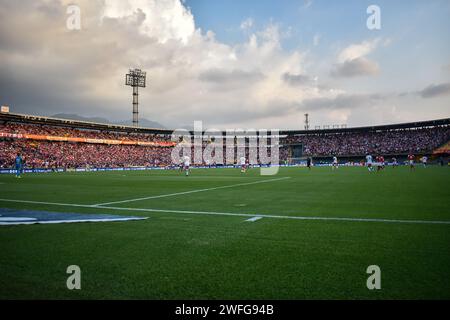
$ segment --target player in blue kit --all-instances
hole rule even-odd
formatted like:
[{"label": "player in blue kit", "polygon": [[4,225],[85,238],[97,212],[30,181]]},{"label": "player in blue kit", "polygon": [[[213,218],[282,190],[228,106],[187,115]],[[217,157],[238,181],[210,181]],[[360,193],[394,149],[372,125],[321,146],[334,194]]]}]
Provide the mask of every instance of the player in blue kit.
[{"label": "player in blue kit", "polygon": [[18,153],[15,159],[16,179],[17,178],[21,178],[21,176],[23,169],[23,159],[20,154],[21,153]]}]

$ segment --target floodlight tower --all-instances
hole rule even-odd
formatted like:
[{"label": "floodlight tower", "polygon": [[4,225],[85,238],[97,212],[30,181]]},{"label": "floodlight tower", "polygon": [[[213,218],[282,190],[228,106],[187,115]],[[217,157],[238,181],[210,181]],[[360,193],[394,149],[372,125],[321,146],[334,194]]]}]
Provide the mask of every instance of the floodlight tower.
[{"label": "floodlight tower", "polygon": [[309,114],[307,113],[303,115],[305,116],[305,130],[309,130]]},{"label": "floodlight tower", "polygon": [[142,71],[139,69],[130,69],[128,74],[126,74],[126,85],[133,87],[133,126],[138,126],[138,90],[139,87],[145,88],[146,86],[146,72]]}]

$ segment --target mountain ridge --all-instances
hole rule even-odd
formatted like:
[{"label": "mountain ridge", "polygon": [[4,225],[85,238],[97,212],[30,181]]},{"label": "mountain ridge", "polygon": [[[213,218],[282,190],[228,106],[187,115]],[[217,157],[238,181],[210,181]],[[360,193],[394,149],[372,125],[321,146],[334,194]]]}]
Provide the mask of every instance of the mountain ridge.
[{"label": "mountain ridge", "polygon": [[[71,114],[59,113],[51,116],[51,117],[71,120],[82,121],[110,124],[119,125],[124,125],[131,126],[133,125],[132,120],[112,121],[102,117],[87,117],[81,116],[77,114]],[[152,128],[159,129],[166,129],[166,127],[159,123],[154,121],[149,120],[145,118],[139,119],[139,126],[142,127]]]}]

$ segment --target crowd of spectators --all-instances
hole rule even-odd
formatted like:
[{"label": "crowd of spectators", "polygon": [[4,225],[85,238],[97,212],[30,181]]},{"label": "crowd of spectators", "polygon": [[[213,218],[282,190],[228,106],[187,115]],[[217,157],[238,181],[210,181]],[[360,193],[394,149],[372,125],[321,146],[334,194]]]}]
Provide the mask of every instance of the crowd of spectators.
[{"label": "crowd of spectators", "polygon": [[[26,166],[30,168],[74,168],[97,167],[161,166],[169,166],[176,165],[171,160],[172,147],[161,147],[130,145],[72,142],[61,142],[42,140],[18,139],[5,138],[0,140],[0,168],[11,168],[14,164],[14,159],[18,152],[23,156]],[[281,164],[292,158],[292,149],[301,144],[304,156],[322,157],[339,156],[363,156],[367,154],[378,155],[396,155],[412,153],[430,153],[436,148],[450,140],[450,126],[417,129],[368,132],[354,132],[290,135],[280,140],[279,157]],[[29,134],[115,140],[144,141],[166,141],[170,139],[168,135],[116,132],[78,129],[54,126],[16,123],[0,124],[0,132],[20,134]],[[199,150],[203,153],[205,148],[213,141],[203,141],[202,146]],[[234,155],[233,162],[239,162],[236,146],[233,151]],[[192,148],[191,156],[192,162],[202,156],[194,158],[194,148]],[[227,148],[223,145],[223,158],[227,155]],[[225,164],[230,162],[224,159],[216,164]],[[246,158],[250,160],[248,147],[246,149]],[[271,157],[269,148],[267,156]]]},{"label": "crowd of spectators", "polygon": [[19,123],[9,123],[5,124],[0,124],[0,132],[15,134],[29,134],[53,136],[82,138],[101,139],[115,140],[132,141],[154,142],[157,141],[170,141],[170,135],[164,134],[146,134],[131,132],[104,131],[89,129],[83,129],[64,127],[44,125],[27,124]]},{"label": "crowd of spectators", "polygon": [[303,155],[308,156],[348,156],[359,155],[374,154],[391,155],[413,153],[427,153],[431,152],[436,148],[450,140],[450,127],[440,127],[404,130],[368,132],[360,132],[324,134],[293,135],[282,139],[281,144],[285,146],[282,151],[283,155],[288,155],[289,145],[301,144],[303,147]]},{"label": "crowd of spectators", "polygon": [[0,168],[9,168],[13,167],[15,158],[18,152],[21,154],[27,167],[32,168],[72,168],[101,167],[108,168],[138,166],[166,166],[171,164],[171,152],[172,148],[164,147],[154,147],[131,145],[115,145],[80,143],[59,142],[20,140],[0,140]]}]

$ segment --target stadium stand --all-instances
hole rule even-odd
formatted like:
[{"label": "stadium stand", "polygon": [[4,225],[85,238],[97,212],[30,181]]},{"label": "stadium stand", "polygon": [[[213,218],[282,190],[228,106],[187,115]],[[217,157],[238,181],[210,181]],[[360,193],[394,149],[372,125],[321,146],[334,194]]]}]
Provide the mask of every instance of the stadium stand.
[{"label": "stadium stand", "polygon": [[444,142],[448,140],[450,132],[450,127],[438,127],[388,131],[378,131],[333,133],[321,134],[306,134],[295,136],[288,136],[285,140],[285,144],[289,145],[302,143],[304,148],[304,155],[309,156],[319,155],[322,156],[350,156],[370,154],[397,155],[403,155],[409,153],[429,153]]},{"label": "stadium stand", "polygon": [[[111,168],[140,166],[151,167],[165,167],[173,165],[170,156],[174,142],[170,141],[172,130],[141,128],[94,123],[6,113],[0,113],[0,168],[12,168],[16,154],[21,153],[25,160],[26,166],[30,168],[82,168],[86,167]],[[334,156],[351,159],[362,159],[366,154],[403,157],[410,153],[418,155],[434,155],[439,150],[440,156],[448,157],[450,134],[450,119],[393,125],[370,127],[301,131],[280,131],[280,159],[282,163],[311,156],[319,159]],[[203,142],[204,149],[209,142]]]},{"label": "stadium stand", "polygon": [[433,151],[433,154],[436,155],[446,155],[450,154],[450,141],[447,141],[447,142],[438,148]]}]

